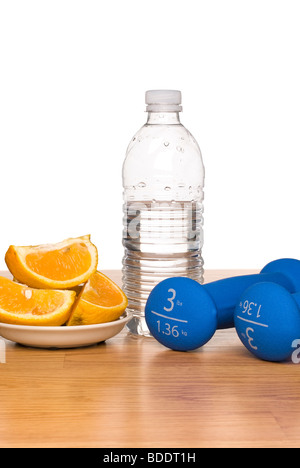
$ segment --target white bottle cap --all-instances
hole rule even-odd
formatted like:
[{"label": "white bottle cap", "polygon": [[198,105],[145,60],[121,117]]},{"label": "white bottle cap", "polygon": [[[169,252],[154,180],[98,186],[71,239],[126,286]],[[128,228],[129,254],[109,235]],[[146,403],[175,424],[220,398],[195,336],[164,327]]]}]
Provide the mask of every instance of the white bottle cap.
[{"label": "white bottle cap", "polygon": [[182,97],[181,92],[177,90],[150,90],[146,92],[145,101],[147,105],[146,111],[151,112],[178,112],[182,111],[182,105],[181,107]]}]

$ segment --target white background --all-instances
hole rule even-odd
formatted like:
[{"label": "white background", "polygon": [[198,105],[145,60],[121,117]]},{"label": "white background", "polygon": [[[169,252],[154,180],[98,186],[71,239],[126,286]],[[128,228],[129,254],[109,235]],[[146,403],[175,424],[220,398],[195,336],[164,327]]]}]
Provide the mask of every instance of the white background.
[{"label": "white background", "polygon": [[5,268],[4,255],[10,244],[23,245],[53,242],[90,233],[99,250],[99,269],[120,268],[122,256],[122,164],[129,140],[145,121],[144,93],[148,89],[172,88],[182,90],[184,112],[181,120],[198,141],[202,150],[206,171],[205,206],[205,240],[204,255],[206,268],[260,268],[270,260],[286,256],[300,258],[299,214],[300,120],[300,0],[96,0],[0,0],[0,122],[1,194],[0,269]]}]

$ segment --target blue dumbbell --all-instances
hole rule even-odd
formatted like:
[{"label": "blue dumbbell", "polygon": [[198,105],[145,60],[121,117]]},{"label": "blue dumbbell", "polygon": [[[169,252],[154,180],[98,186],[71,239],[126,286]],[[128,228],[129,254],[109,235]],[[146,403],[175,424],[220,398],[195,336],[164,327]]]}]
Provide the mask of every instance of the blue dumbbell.
[{"label": "blue dumbbell", "polygon": [[203,285],[205,289],[212,298],[217,308],[218,324],[217,329],[233,328],[235,326],[234,321],[234,313],[235,307],[238,302],[240,297],[244,290],[254,284],[262,282],[271,282],[279,284],[287,289],[290,293],[294,293],[300,291],[300,261],[296,259],[290,259],[288,258],[275,260],[266,265],[259,274],[239,276],[220,280]]},{"label": "blue dumbbell", "polygon": [[300,290],[300,261],[293,259],[280,259],[270,263],[258,274],[228,278],[202,285],[191,279],[180,277],[169,278],[158,284],[150,294],[145,309],[145,318],[150,332],[159,342],[172,349],[180,351],[187,351],[201,347],[211,339],[217,329],[234,327],[234,310],[244,290],[256,283],[268,281],[279,284],[292,293]]},{"label": "blue dumbbell", "polygon": [[242,295],[235,311],[235,324],[238,335],[245,347],[254,355],[260,359],[275,362],[284,361],[290,359],[300,339],[300,293],[290,294],[286,289],[279,285],[274,283],[259,283],[248,288]]}]

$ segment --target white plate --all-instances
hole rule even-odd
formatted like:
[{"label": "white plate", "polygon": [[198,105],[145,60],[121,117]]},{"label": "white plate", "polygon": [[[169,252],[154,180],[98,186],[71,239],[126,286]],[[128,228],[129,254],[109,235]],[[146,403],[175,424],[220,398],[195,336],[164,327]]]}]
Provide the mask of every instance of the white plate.
[{"label": "white plate", "polygon": [[107,340],[121,332],[125,325],[131,318],[131,314],[126,312],[117,320],[112,322],[94,325],[76,326],[49,327],[20,325],[16,325],[0,323],[0,335],[4,338],[26,346],[44,348],[73,348],[93,345]]}]

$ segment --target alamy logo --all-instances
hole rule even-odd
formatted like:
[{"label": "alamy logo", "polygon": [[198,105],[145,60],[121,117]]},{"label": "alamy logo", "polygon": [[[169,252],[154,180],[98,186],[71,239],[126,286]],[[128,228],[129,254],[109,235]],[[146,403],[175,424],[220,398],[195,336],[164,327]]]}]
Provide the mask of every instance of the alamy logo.
[{"label": "alamy logo", "polygon": [[151,202],[134,202],[126,204],[126,222],[124,232],[124,237],[136,240],[145,238],[145,243],[152,239],[174,239],[183,237],[190,241],[202,241],[203,232],[202,231],[202,209],[199,203],[195,202],[164,202],[155,201]]},{"label": "alamy logo", "polygon": [[296,348],[292,355],[292,362],[295,364],[300,364],[300,339],[296,339],[298,340],[294,340],[292,344],[292,348]]},{"label": "alamy logo", "polygon": [[6,348],[5,341],[1,339],[0,340],[0,364],[5,364],[6,362]]}]

